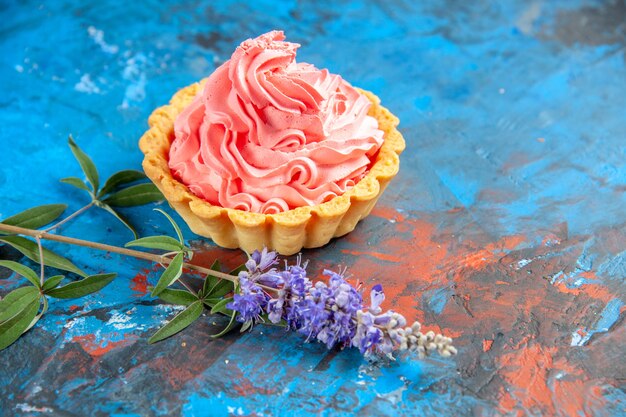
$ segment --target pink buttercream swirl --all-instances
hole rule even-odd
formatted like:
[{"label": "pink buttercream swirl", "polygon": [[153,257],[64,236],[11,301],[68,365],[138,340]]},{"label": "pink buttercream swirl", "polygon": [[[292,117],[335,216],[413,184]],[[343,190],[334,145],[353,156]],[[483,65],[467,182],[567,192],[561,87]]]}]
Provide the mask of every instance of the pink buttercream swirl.
[{"label": "pink buttercream swirl", "polygon": [[212,204],[224,207],[268,214],[277,213],[302,206],[319,204],[343,193],[363,178],[383,141],[383,134],[374,118],[367,115],[371,102],[339,76],[309,64],[295,62],[297,44],[284,42],[284,33],[273,31],[257,38],[244,41],[227,61],[207,79],[203,90],[175,120],[175,137],[170,149],[169,166],[175,177],[188,186],[193,193]]}]

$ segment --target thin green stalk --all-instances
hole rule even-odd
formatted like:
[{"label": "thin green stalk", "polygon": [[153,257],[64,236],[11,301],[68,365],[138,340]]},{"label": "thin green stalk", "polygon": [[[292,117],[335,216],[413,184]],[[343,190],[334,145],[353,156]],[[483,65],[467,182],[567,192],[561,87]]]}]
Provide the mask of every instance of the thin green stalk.
[{"label": "thin green stalk", "polygon": [[87,210],[95,204],[96,200],[92,200],[90,203],[79,209],[65,218],[59,222],[47,228],[42,230],[42,233],[46,233],[56,229],[70,220],[76,217],[81,214],[85,211]]},{"label": "thin green stalk", "polygon": [[40,236],[38,235],[39,236],[35,236],[38,247],[40,263],[40,284],[42,287],[44,283],[45,269],[43,254],[43,250]]},{"label": "thin green stalk", "polygon": [[198,295],[197,292],[192,289],[188,284],[183,281],[182,277],[180,278],[179,278],[177,282],[181,284],[184,287],[192,294],[196,296]]},{"label": "thin green stalk", "polygon": [[45,278],[45,267],[43,255],[43,250],[41,240],[43,234],[49,232],[58,228],[70,220],[76,217],[88,209],[95,204],[95,200],[92,200],[90,203],[79,209],[64,219],[41,231],[35,237],[38,247],[40,263],[40,284],[43,286]]}]

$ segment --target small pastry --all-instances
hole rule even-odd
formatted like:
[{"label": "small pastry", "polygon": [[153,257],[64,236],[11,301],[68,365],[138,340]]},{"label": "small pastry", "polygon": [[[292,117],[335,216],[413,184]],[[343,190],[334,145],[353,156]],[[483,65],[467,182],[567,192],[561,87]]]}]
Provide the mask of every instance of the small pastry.
[{"label": "small pastry", "polygon": [[205,80],[186,87],[175,94],[168,105],[156,109],[148,120],[150,128],[139,141],[144,156],[143,169],[196,234],[210,238],[218,245],[229,248],[241,248],[248,252],[266,247],[285,255],[295,254],[303,248],[319,247],[353,230],[359,220],[367,216],[389,182],[399,170],[399,156],[406,144],[396,127],[399,120],[382,106],[374,94],[353,87],[339,76],[295,60],[297,44],[285,42],[283,32],[274,31],[242,43],[228,60]]}]

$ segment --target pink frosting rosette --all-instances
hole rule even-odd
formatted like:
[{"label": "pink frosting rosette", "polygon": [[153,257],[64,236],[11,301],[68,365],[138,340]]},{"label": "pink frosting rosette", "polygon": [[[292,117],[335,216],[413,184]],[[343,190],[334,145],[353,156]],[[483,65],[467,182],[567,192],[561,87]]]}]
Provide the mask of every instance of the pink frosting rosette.
[{"label": "pink frosting rosette", "polygon": [[374,118],[367,115],[371,103],[368,99],[339,76],[295,60],[298,44],[285,42],[283,32],[275,31],[244,41],[227,61],[208,77],[203,90],[175,120],[175,136],[169,152],[169,166],[174,176],[183,183],[195,194],[213,205],[266,214],[278,213],[298,207],[323,203],[343,193],[363,178],[383,141],[383,134]]}]

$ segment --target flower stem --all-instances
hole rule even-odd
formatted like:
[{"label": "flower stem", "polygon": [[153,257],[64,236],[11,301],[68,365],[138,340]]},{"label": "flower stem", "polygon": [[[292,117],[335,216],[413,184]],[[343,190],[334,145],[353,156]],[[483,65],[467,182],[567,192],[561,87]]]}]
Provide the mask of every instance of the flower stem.
[{"label": "flower stem", "polygon": [[43,234],[56,229],[65,223],[79,215],[88,209],[95,204],[95,200],[92,200],[91,202],[73,213],[64,219],[57,223],[41,231],[36,235],[34,236],[38,245],[40,269],[40,283],[43,287],[44,281],[45,271],[45,267],[43,255],[43,250],[41,240]]},{"label": "flower stem", "polygon": [[42,233],[46,233],[56,229],[70,220],[76,217],[82,213],[87,210],[95,204],[96,200],[92,200],[90,203],[79,209],[64,219],[57,223],[47,228],[42,230]]},{"label": "flower stem", "polygon": [[[170,264],[172,260],[161,255],[153,254],[135,250],[74,238],[58,235],[36,230],[3,224],[0,223],[0,231],[28,236],[38,239],[42,239],[91,248],[115,253],[166,265]],[[184,268],[200,272],[204,274],[210,275],[237,283],[239,277],[218,271],[214,271],[208,268],[187,263],[183,263]]]},{"label": "flower stem", "polygon": [[40,284],[42,287],[44,283],[45,269],[43,254],[43,250],[41,242],[41,238],[39,235],[35,236],[38,247],[40,263]]},{"label": "flower stem", "polygon": [[196,291],[191,288],[188,284],[183,281],[182,277],[180,277],[177,282],[181,284],[181,285],[187,289],[187,291],[191,293],[192,294],[197,296],[197,295]]}]

